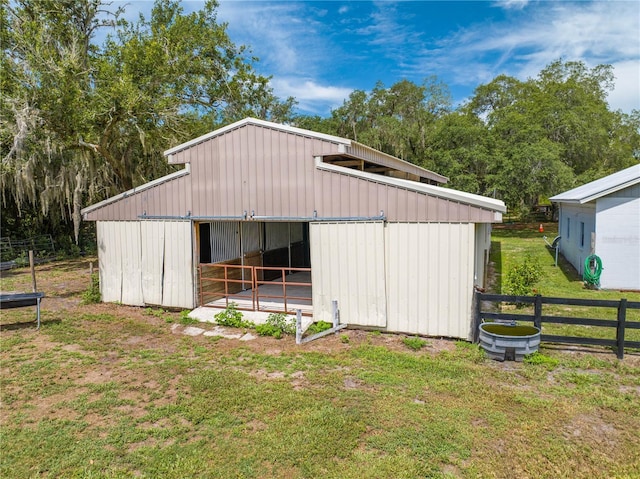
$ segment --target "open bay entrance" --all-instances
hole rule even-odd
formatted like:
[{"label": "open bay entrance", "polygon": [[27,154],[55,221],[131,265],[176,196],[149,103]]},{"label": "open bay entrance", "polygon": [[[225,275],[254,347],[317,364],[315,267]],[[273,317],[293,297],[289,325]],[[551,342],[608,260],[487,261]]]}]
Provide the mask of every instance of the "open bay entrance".
[{"label": "open bay entrance", "polygon": [[231,302],[236,303],[238,309],[292,313],[301,308],[304,314],[311,315],[311,280],[309,234],[309,224],[303,222],[211,221],[196,224],[199,260],[199,305],[226,308]]}]

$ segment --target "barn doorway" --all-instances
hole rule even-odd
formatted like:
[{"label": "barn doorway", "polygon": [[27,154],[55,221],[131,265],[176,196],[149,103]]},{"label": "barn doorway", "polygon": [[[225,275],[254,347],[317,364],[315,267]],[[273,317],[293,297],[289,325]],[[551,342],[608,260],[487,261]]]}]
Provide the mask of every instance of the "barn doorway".
[{"label": "barn doorway", "polygon": [[200,306],[211,305],[215,307],[226,307],[232,302],[236,304],[238,309],[294,313],[296,309],[302,309],[304,314],[311,314],[311,280],[309,234],[309,223],[300,222],[218,221],[196,223],[199,261],[199,286]]}]

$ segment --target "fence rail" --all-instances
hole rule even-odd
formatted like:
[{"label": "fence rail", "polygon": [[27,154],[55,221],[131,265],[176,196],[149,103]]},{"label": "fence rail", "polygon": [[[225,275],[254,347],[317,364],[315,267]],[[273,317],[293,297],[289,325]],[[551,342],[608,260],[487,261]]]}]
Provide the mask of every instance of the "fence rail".
[{"label": "fence rail", "polygon": [[[624,348],[640,348],[640,341],[630,341],[625,339],[625,333],[627,329],[640,329],[640,321],[627,321],[627,309],[640,309],[640,302],[633,302],[622,299],[618,301],[614,300],[600,300],[573,298],[544,297],[540,295],[532,296],[519,296],[492,294],[476,292],[474,300],[475,310],[473,326],[474,342],[478,342],[479,326],[484,319],[510,321],[510,320],[531,322],[542,331],[542,323],[578,325],[616,328],[616,339],[541,334],[541,341],[563,343],[605,346],[615,347],[618,359],[622,359],[624,355]],[[618,310],[616,319],[587,318],[549,315],[543,314],[543,305],[560,305],[611,308]],[[532,304],[534,308],[534,314],[523,314],[512,312],[498,312],[482,310],[484,302],[499,303]]]},{"label": "fence rail", "polygon": [[[219,263],[199,265],[199,281],[200,305],[204,306],[213,301],[224,299],[227,307],[233,301],[238,309],[253,311],[296,313],[290,307],[293,302],[300,301],[311,304],[311,282],[286,279],[291,273],[310,272],[311,268],[277,267],[266,267]],[[293,287],[298,287],[309,288],[309,295],[300,295],[300,288],[294,290]],[[269,292],[260,292],[260,286],[273,285]],[[305,316],[311,312],[304,311]],[[281,300],[283,306],[278,306]]]}]

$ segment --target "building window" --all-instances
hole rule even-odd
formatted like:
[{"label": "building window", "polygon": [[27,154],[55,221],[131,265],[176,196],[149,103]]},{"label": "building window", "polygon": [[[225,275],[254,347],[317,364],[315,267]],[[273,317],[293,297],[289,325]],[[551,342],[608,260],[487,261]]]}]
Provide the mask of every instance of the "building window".
[{"label": "building window", "polygon": [[583,248],[584,246],[585,227],[585,226],[584,222],[580,222],[580,247]]},{"label": "building window", "polygon": [[570,237],[570,230],[571,232],[570,223],[570,218],[567,217],[567,223],[566,221],[567,228],[567,232],[566,234],[568,240]]}]

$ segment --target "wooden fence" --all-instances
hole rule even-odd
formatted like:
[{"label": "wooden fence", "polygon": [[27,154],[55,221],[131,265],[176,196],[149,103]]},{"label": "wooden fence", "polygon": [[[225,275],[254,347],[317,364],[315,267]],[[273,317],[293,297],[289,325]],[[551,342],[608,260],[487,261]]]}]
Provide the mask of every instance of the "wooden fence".
[{"label": "wooden fence", "polygon": [[[615,339],[611,339],[575,336],[568,336],[541,334],[541,341],[560,343],[606,346],[615,348],[619,359],[623,358],[625,348],[640,348],[640,341],[631,341],[625,340],[625,330],[630,329],[640,329],[640,321],[627,321],[627,309],[640,309],[640,302],[632,302],[622,299],[618,301],[612,300],[600,300],[569,298],[544,297],[539,295],[533,296],[514,296],[482,293],[476,292],[474,300],[475,308],[473,329],[474,333],[474,342],[478,342],[479,326],[483,320],[511,320],[531,322],[542,331],[543,323],[608,327],[616,329]],[[542,314],[544,305],[562,305],[607,308],[613,308],[617,310],[617,320],[549,315]],[[533,304],[534,314],[523,314],[516,311],[504,312],[498,312],[483,310],[484,302],[499,303],[510,303]]]}]

